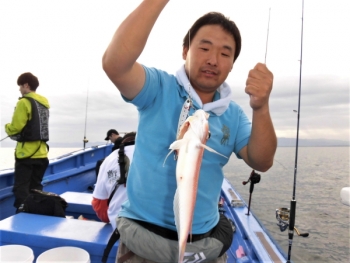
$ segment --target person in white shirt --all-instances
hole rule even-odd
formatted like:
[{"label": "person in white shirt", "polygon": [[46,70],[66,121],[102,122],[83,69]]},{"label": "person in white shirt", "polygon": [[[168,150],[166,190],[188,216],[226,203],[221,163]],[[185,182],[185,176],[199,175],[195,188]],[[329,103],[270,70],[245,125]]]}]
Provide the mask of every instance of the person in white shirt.
[{"label": "person in white shirt", "polygon": [[[125,135],[120,145],[119,150],[114,151],[105,159],[100,168],[97,180],[93,194],[92,206],[100,220],[107,223],[111,223],[114,230],[116,227],[116,219],[122,204],[127,199],[126,184],[126,180],[130,164],[132,162],[135,144],[134,146],[136,132],[130,132]],[[120,168],[121,164],[123,166],[122,170],[125,169],[125,177],[121,176],[122,173]],[[116,190],[112,196],[112,192],[116,189]]]}]

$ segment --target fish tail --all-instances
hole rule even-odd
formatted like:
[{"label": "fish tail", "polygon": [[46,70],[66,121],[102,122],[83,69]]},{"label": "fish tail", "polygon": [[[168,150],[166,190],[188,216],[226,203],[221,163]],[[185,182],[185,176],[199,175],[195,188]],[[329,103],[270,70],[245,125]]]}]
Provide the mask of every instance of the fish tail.
[{"label": "fish tail", "polygon": [[186,246],[187,238],[185,238],[180,234],[181,232],[181,228],[179,212],[179,193],[178,188],[175,193],[174,200],[173,209],[174,207],[175,220],[175,224],[177,228],[178,236],[178,243],[179,253],[178,262],[181,263],[183,262],[184,255]]},{"label": "fish tail", "polygon": [[179,246],[179,254],[178,263],[183,263],[183,260],[185,252],[185,246]]}]

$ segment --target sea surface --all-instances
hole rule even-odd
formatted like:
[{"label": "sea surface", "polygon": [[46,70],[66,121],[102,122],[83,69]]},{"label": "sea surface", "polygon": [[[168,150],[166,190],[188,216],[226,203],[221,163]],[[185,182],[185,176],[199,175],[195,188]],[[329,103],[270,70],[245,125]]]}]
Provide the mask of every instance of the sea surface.
[{"label": "sea surface", "polygon": [[[14,148],[1,147],[0,150],[0,170],[14,167]],[[50,147],[48,158],[51,159],[56,158],[64,154],[75,151],[80,149],[82,148],[52,148]]]},{"label": "sea surface", "polygon": [[[275,209],[282,207],[289,207],[293,194],[294,168],[297,168],[295,189],[296,211],[296,218],[295,225],[301,233],[309,233],[309,237],[301,237],[295,233],[293,238],[291,259],[296,263],[303,262],[343,262],[350,263],[350,207],[341,203],[340,192],[342,188],[350,186],[349,147],[300,147],[298,151],[297,165],[295,165],[295,147],[279,147],[275,156],[274,166],[267,172],[261,173],[261,181],[255,185],[251,201],[251,210],[259,219],[287,255],[288,249],[288,230],[281,232],[277,224]],[[251,170],[243,161],[232,156],[229,162],[224,169],[226,176],[247,203],[249,199],[249,184],[244,186],[242,182],[248,180]],[[0,169],[12,168],[14,164],[13,154],[14,150],[10,148],[0,148]],[[50,148],[49,158],[54,158],[66,153],[77,150],[79,148]]]},{"label": "sea surface", "polygon": [[[341,203],[340,192],[342,188],[350,186],[349,178],[350,174],[349,163],[349,147],[300,147],[298,151],[295,195],[296,205],[296,216],[295,225],[301,233],[309,233],[309,237],[302,237],[294,233],[291,254],[291,259],[295,262],[350,262],[350,223],[349,219],[350,207]],[[281,232],[276,223],[275,209],[282,207],[289,208],[293,193],[294,172],[295,164],[295,147],[278,147],[273,167],[267,173],[261,173],[261,181],[255,185],[251,201],[251,208],[253,212],[259,219],[284,251],[288,253],[288,230]],[[242,181],[248,181],[251,170],[244,162],[232,157],[230,161],[225,167],[226,176],[247,203],[249,199],[249,184],[243,186]]]}]

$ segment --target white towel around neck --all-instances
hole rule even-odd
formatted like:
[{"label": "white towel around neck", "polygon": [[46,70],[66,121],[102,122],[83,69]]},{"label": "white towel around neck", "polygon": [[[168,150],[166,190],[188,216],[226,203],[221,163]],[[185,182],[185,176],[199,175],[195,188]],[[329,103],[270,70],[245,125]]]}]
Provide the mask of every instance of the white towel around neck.
[{"label": "white towel around neck", "polygon": [[196,92],[192,87],[186,74],[184,65],[182,65],[180,69],[176,72],[176,77],[179,84],[184,87],[184,88],[191,98],[198,103],[198,104],[205,112],[211,111],[218,116],[222,115],[226,110],[228,107],[231,100],[231,90],[228,84],[225,81],[217,90],[220,94],[220,99],[209,103],[203,104],[201,100]]}]

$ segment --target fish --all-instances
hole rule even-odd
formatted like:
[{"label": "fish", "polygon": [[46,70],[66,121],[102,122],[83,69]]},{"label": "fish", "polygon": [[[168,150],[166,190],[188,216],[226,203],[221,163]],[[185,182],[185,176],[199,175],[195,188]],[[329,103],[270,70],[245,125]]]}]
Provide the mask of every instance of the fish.
[{"label": "fish", "polygon": [[188,236],[190,234],[190,243],[192,240],[192,224],[196,200],[198,185],[200,169],[204,152],[205,149],[225,157],[227,157],[217,152],[213,149],[207,146],[206,143],[210,136],[208,120],[209,114],[200,108],[193,115],[188,117],[180,127],[177,140],[169,146],[170,151],[166,157],[166,158],[175,150],[177,159],[176,170],[176,177],[177,187],[174,198],[173,204],[175,223],[178,235],[178,245],[179,247],[178,262],[182,263],[184,257]]}]

